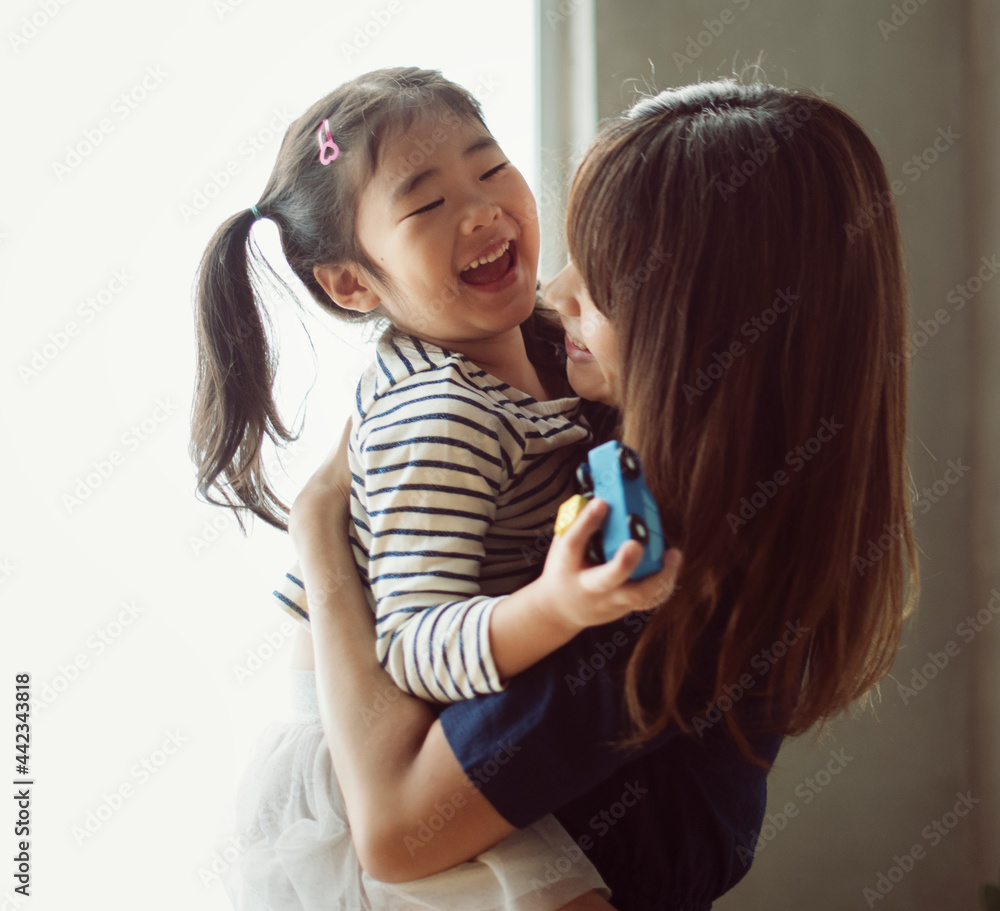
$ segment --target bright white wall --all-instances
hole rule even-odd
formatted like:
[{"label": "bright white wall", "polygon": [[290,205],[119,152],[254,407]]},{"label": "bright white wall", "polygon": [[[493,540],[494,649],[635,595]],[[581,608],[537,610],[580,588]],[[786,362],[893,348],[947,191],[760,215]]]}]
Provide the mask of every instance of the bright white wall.
[{"label": "bright white wall", "polygon": [[[239,773],[263,724],[280,713],[290,628],[268,594],[293,557],[286,537],[260,525],[246,541],[226,513],[196,501],[186,448],[194,366],[192,282],[199,255],[218,222],[259,198],[287,120],[347,78],[380,66],[412,64],[436,68],[480,94],[489,123],[512,160],[537,184],[533,3],[523,0],[486,10],[453,0],[371,0],[348,5],[310,0],[195,0],[155,5],[109,0],[15,0],[3,9],[0,72],[4,100],[3,191],[0,203],[0,291],[6,324],[0,338],[4,441],[0,464],[6,486],[0,535],[0,664],[9,695],[4,752],[12,763],[14,673],[30,672],[37,706],[32,713],[32,909],[46,911],[99,904],[102,908],[221,909],[229,906],[218,884],[203,882],[199,872],[210,868]],[[282,338],[281,393],[289,418],[314,380],[303,442],[287,458],[283,488],[291,497],[339,433],[367,350],[357,334],[310,317],[315,359],[288,302],[274,302]],[[7,861],[0,884],[0,909],[18,907]],[[11,800],[0,815],[4,856],[14,849]],[[255,228],[263,244],[275,247],[269,223]],[[83,143],[84,155],[69,157],[68,148]]]}]

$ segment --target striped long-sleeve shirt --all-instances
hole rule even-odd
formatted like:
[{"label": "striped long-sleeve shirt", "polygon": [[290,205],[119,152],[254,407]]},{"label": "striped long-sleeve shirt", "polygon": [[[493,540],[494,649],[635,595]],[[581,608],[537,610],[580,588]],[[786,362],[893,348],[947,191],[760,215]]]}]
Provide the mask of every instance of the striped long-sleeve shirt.
[{"label": "striped long-sleeve shirt", "polygon": [[[545,557],[558,504],[573,493],[572,475],[591,439],[576,396],[540,402],[479,369],[463,355],[391,331],[378,342],[376,360],[359,381],[349,452],[352,475],[352,541],[357,567],[375,610],[378,658],[403,690],[432,701],[451,702],[502,689],[489,645],[489,615],[501,597],[537,577]],[[293,568],[275,594],[288,611],[307,621],[307,606],[300,574]]]}]

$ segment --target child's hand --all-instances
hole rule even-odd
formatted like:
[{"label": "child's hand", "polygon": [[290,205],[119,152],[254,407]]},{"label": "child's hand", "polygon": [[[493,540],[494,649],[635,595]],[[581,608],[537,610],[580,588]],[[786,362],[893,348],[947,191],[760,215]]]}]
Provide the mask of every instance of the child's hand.
[{"label": "child's hand", "polygon": [[634,611],[649,610],[665,602],[674,591],[681,562],[681,552],[674,547],[665,554],[662,569],[640,581],[629,581],[629,575],[642,559],[643,546],[635,541],[625,542],[608,562],[594,566],[588,564],[585,555],[588,541],[600,528],[609,507],[605,501],[594,498],[564,533],[555,537],[548,553],[542,574],[536,583],[546,608],[566,623],[580,629],[612,622]]}]

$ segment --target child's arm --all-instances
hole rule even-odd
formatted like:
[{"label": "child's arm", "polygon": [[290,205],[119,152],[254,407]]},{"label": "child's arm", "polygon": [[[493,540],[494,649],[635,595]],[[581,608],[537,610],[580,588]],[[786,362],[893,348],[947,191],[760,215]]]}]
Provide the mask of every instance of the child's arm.
[{"label": "child's arm", "polygon": [[[368,580],[376,614],[376,655],[400,688],[423,699],[448,703],[499,690],[503,687],[489,648],[489,616],[501,598],[481,594],[480,569],[486,553],[485,538],[496,516],[496,498],[502,483],[504,461],[503,442],[494,415],[457,394],[442,404],[440,389],[432,385],[432,401],[420,403],[420,414],[405,406],[401,411],[391,397],[380,398],[349,438],[349,461],[356,489],[351,505],[354,528],[368,554]],[[363,478],[363,490],[357,490],[358,480]]]},{"label": "child's arm", "polygon": [[669,598],[680,562],[680,552],[674,548],[666,554],[663,569],[637,582],[629,582],[629,575],[642,558],[642,546],[634,541],[623,543],[610,562],[589,568],[581,558],[590,535],[599,529],[608,508],[604,501],[594,498],[564,535],[555,537],[548,553],[542,576],[496,604],[490,619],[490,635],[494,661],[501,676],[506,679],[529,667],[573,638],[583,629],[612,622],[634,611],[652,609]]},{"label": "child's arm", "polygon": [[[570,640],[582,629],[610,622],[636,609],[636,603],[651,608],[664,599],[663,574],[653,576],[624,589],[630,573],[641,558],[641,546],[633,541],[622,545],[611,562],[581,572],[582,567],[573,564],[569,554],[582,545],[574,539],[570,550],[565,547],[550,550],[542,576],[509,596],[497,598],[489,617],[489,649],[499,678],[505,680],[526,669]],[[309,627],[309,616],[300,563],[295,563],[274,593],[282,607],[292,616]],[[591,500],[585,519],[601,520],[607,508],[605,501]],[[664,573],[672,573],[679,562],[679,551],[671,550],[665,556]],[[566,535],[582,536],[584,525],[574,525]],[[464,602],[458,602],[451,607],[463,608]]]},{"label": "child's arm", "polygon": [[[451,702],[502,689],[505,681],[569,641],[582,629],[611,622],[631,611],[654,606],[663,596],[662,574],[626,585],[630,573],[642,556],[640,544],[624,544],[609,563],[588,569],[568,556],[586,541],[580,537],[591,521],[578,521],[568,532],[564,546],[550,549],[542,576],[508,596],[488,597],[480,594],[478,570],[485,553],[483,538],[495,515],[495,491],[500,473],[491,473],[488,466],[503,462],[505,441],[499,433],[483,434],[469,450],[457,450],[448,435],[455,429],[431,417],[419,423],[416,441],[397,440],[385,433],[349,437],[353,471],[369,478],[369,516],[353,502],[354,521],[364,523],[371,534],[369,575],[378,618],[376,650],[382,664],[404,691],[431,701]],[[296,564],[274,592],[284,610],[309,625],[308,605],[300,567]],[[607,506],[595,499],[585,517],[600,522]],[[675,568],[676,552],[667,555],[666,574]],[[458,415],[468,421],[483,415]]]}]

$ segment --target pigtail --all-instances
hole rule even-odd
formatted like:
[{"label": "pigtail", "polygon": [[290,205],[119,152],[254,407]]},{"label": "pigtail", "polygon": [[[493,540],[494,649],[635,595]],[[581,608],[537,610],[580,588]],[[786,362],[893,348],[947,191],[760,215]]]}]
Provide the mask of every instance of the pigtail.
[{"label": "pigtail", "polygon": [[198,369],[192,413],[191,456],[197,468],[197,491],[206,501],[238,510],[247,509],[277,528],[287,530],[288,509],[267,480],[262,459],[262,445],[265,435],[280,446],[296,438],[280,418],[274,399],[273,388],[277,363],[268,338],[269,323],[255,292],[256,270],[251,259],[249,233],[256,216],[248,209],[223,223],[209,243],[199,267],[196,310],[198,345]]}]

